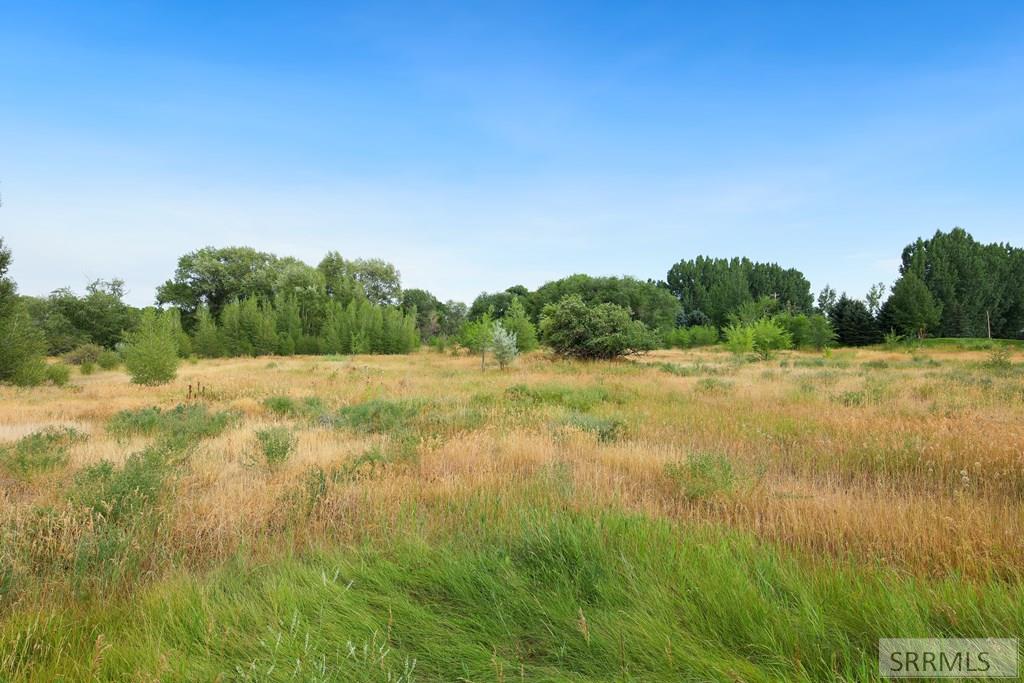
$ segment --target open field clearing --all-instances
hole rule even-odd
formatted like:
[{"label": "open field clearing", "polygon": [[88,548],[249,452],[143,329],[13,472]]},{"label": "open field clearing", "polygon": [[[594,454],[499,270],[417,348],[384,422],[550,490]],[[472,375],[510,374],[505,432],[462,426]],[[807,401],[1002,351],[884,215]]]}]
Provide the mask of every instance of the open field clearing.
[{"label": "open field clearing", "polygon": [[778,680],[871,679],[877,675],[876,639],[896,635],[960,636],[1020,634],[1024,625],[1024,378],[1019,350],[1008,367],[988,367],[985,352],[934,349],[912,353],[869,350],[779,354],[772,362],[746,362],[720,350],[652,352],[633,361],[581,363],[530,354],[506,371],[481,371],[479,358],[425,352],[404,356],[301,357],[212,360],[183,365],[175,382],[156,388],[133,385],[122,371],[99,371],[64,387],[0,388],[0,678],[138,680]]}]

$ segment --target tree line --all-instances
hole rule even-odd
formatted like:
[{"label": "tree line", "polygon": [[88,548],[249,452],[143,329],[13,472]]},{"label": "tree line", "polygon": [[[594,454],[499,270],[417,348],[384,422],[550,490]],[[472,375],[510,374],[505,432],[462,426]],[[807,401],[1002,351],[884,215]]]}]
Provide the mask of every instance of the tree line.
[{"label": "tree line", "polygon": [[[283,354],[407,353],[426,341],[442,348],[455,344],[476,352],[497,321],[520,352],[543,344],[571,355],[602,357],[662,346],[695,346],[731,338],[741,340],[761,321],[770,320],[792,345],[819,348],[830,344],[861,345],[881,342],[884,335],[1019,338],[1024,336],[1024,250],[1007,244],[981,244],[960,227],[911,243],[903,250],[899,277],[890,289],[880,282],[861,297],[839,294],[828,285],[815,297],[805,276],[799,270],[740,257],[728,259],[700,256],[673,264],[662,281],[576,274],[547,283],[532,291],[521,285],[479,295],[473,302],[441,301],[426,289],[402,288],[399,270],[381,259],[347,259],[331,251],[315,266],[248,247],[202,248],[179,257],[173,276],[157,288],[153,313],[126,304],[123,280],[94,280],[80,295],[65,286],[44,297],[20,296],[7,274],[12,256],[0,238],[0,381],[41,379],[46,366],[36,361],[43,355],[60,355],[88,345],[115,350],[150,316],[169,310],[167,326],[179,355],[208,357]],[[565,340],[584,339],[573,352]]]}]

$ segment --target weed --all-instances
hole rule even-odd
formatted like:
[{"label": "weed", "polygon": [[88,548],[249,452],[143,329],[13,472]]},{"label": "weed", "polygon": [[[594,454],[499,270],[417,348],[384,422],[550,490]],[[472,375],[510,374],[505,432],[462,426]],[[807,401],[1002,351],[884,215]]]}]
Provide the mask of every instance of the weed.
[{"label": "weed", "polygon": [[287,460],[296,442],[296,438],[288,428],[282,427],[273,427],[255,432],[263,456],[268,465],[275,466]]}]

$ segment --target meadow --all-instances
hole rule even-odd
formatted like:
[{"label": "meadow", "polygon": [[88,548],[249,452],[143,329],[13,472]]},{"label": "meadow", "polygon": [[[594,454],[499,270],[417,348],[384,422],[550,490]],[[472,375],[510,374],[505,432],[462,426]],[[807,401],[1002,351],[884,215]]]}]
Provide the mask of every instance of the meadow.
[{"label": "meadow", "polygon": [[867,349],[780,353],[757,363],[717,349],[657,351],[617,362],[578,362],[533,352],[505,370],[481,369],[479,357],[424,351],[405,356],[308,356],[216,359],[183,364],[173,382],[156,388],[136,385],[119,369],[74,375],[66,387],[0,388],[0,680],[680,681],[876,680],[878,637],[1019,636],[1024,630],[1024,348],[1001,354],[947,344],[909,350]]}]

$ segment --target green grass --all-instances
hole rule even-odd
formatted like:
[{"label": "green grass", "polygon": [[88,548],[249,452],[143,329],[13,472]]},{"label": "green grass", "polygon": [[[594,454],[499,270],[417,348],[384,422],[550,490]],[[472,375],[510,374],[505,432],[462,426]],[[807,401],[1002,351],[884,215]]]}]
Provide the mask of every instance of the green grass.
[{"label": "green grass", "polygon": [[505,399],[513,403],[529,407],[544,406],[557,406],[583,412],[590,410],[602,403],[610,401],[614,398],[608,389],[596,386],[575,388],[561,385],[538,385],[530,386],[522,384],[518,384],[508,388],[505,392]]},{"label": "green grass", "polygon": [[270,564],[240,558],[205,576],[178,575],[161,581],[128,600],[75,610],[58,608],[16,615],[0,629],[0,676],[13,679],[194,680],[494,681],[871,680],[877,676],[877,638],[902,635],[963,636],[1019,634],[1024,626],[1024,592],[996,582],[967,588],[955,579],[923,582],[882,570],[854,569],[842,564],[805,564],[723,529],[681,529],[667,523],[611,512],[593,517],[547,510],[517,517],[482,535],[455,534],[431,540],[408,534],[385,547],[379,544],[282,559]]}]

